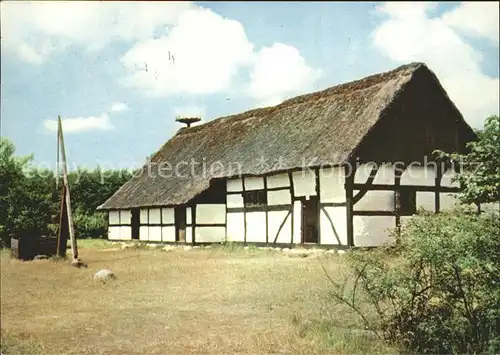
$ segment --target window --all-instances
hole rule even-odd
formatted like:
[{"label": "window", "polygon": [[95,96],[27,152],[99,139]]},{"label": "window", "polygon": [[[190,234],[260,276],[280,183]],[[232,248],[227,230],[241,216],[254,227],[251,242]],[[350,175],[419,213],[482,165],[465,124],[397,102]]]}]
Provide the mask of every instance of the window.
[{"label": "window", "polygon": [[109,211],[109,225],[130,225],[131,223],[131,214],[130,210],[112,210],[114,211]]},{"label": "window", "polygon": [[402,216],[410,216],[416,213],[416,191],[413,189],[405,188],[401,188],[399,194],[399,214]]},{"label": "window", "polygon": [[243,195],[245,207],[262,207],[267,205],[267,195],[265,190],[255,190],[251,191],[245,191]]}]

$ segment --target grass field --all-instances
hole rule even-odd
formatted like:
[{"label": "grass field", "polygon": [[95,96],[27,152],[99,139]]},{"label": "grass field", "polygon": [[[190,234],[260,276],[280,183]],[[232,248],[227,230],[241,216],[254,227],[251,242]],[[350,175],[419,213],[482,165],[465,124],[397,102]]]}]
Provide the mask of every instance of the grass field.
[{"label": "grass field", "polygon": [[[80,258],[88,264],[88,269],[71,268],[66,261],[43,260],[26,262],[11,259],[7,250],[1,254],[1,322],[3,354],[157,354],[262,354],[285,353],[298,354],[387,353],[392,351],[362,329],[356,318],[343,309],[333,307],[328,297],[329,283],[320,264],[325,266],[331,276],[340,277],[344,269],[343,256],[337,255],[301,258],[291,258],[281,252],[265,250],[220,247],[207,249],[164,251],[160,249],[133,249],[121,250],[119,245],[81,242]],[[92,275],[101,268],[109,268],[116,273],[117,279],[105,284],[93,281]]]}]

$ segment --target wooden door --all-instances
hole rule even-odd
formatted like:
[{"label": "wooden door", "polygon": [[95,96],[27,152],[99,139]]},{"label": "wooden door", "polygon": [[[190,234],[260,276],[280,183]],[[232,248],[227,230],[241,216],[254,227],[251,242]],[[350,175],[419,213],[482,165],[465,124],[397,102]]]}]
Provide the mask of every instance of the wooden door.
[{"label": "wooden door", "polygon": [[176,207],[175,210],[175,217],[176,237],[176,241],[181,242],[185,242],[186,240],[186,210],[185,206],[180,206],[182,207]]},{"label": "wooden door", "polygon": [[131,210],[131,227],[132,239],[139,239],[140,223],[140,212],[138,208],[136,208]]}]

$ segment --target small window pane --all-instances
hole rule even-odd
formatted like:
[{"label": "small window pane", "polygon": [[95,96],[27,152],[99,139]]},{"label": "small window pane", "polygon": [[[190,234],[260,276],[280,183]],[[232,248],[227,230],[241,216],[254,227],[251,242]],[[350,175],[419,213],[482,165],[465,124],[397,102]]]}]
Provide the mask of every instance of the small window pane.
[{"label": "small window pane", "polygon": [[267,204],[267,195],[265,190],[255,190],[251,191],[246,191],[243,196],[244,198],[245,207],[249,207],[266,206]]},{"label": "small window pane", "polygon": [[118,225],[120,224],[120,220],[119,211],[109,211],[109,224],[112,225]]}]

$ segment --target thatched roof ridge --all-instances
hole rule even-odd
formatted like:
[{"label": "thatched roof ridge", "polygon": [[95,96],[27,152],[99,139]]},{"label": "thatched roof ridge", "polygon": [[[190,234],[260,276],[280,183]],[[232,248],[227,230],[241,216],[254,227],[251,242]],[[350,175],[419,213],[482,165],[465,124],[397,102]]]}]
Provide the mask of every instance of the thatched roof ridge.
[{"label": "thatched roof ridge", "polygon": [[[143,166],[143,175],[130,180],[99,208],[106,209],[185,204],[208,187],[211,179],[239,175],[259,175],[307,166],[338,165],[346,161],[405,85],[419,69],[428,70],[424,63],[411,63],[390,71],[332,87],[321,91],[292,98],[276,106],[256,109],[234,115],[218,118],[201,125],[181,129],[155,153],[151,160],[152,165]],[[178,172],[183,176],[159,177],[157,164],[167,164],[179,167]],[[198,165],[192,170],[183,164],[193,159],[201,165],[220,164],[220,169],[203,173],[203,167]],[[241,164],[241,169],[234,170],[235,164]],[[262,164],[262,157],[267,164]],[[147,174],[148,168],[152,174]]]},{"label": "thatched roof ridge", "polygon": [[200,125],[188,128],[186,127],[181,128],[176,134],[191,132],[195,132],[198,130],[207,128],[227,120],[241,120],[252,117],[256,117],[270,114],[277,110],[290,106],[306,102],[310,104],[327,96],[340,95],[345,95],[359,90],[363,90],[380,83],[394,78],[408,72],[412,72],[421,67],[427,67],[423,62],[414,62],[412,63],[403,65],[387,72],[375,74],[353,81],[341,84],[319,91],[298,96],[288,99],[275,106],[253,109],[242,113],[221,117]]}]

